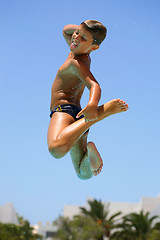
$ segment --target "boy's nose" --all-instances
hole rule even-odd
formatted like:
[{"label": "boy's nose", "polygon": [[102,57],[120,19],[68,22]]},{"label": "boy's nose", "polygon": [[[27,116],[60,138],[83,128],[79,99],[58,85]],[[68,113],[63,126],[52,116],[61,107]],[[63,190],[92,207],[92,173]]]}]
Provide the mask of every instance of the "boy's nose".
[{"label": "boy's nose", "polygon": [[79,34],[77,34],[73,37],[76,39],[79,38]]}]

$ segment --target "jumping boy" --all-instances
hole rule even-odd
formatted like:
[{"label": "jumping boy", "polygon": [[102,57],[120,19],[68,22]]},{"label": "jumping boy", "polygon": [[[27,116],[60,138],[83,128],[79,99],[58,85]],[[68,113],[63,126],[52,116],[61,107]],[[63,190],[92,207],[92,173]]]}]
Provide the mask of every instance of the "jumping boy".
[{"label": "jumping boy", "polygon": [[[68,57],[64,63],[59,69],[52,86],[51,105],[50,107],[51,113],[50,115],[51,119],[48,130],[48,148],[53,157],[60,158],[70,151],[72,160],[77,176],[81,179],[88,179],[100,173],[103,165],[103,162],[99,153],[94,143],[92,142],[87,143],[88,129],[97,122],[113,114],[123,112],[128,109],[128,104],[122,100],[118,99],[111,100],[103,105],[98,107],[98,103],[101,96],[101,89],[98,83],[90,71],[90,66],[91,60],[89,55],[92,51],[97,50],[106,36],[106,28],[100,22],[93,20],[87,20],[79,25],[66,25],[63,30],[63,34],[66,41],[70,48],[70,52]],[[85,87],[86,85],[90,92],[88,104],[83,110],[79,103]]]}]

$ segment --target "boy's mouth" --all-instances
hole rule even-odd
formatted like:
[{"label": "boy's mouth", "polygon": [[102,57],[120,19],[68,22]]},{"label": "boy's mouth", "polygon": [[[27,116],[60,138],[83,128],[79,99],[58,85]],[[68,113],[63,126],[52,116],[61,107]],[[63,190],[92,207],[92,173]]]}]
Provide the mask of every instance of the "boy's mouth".
[{"label": "boy's mouth", "polygon": [[77,48],[78,44],[73,41],[72,41],[71,45],[69,46],[73,49]]}]

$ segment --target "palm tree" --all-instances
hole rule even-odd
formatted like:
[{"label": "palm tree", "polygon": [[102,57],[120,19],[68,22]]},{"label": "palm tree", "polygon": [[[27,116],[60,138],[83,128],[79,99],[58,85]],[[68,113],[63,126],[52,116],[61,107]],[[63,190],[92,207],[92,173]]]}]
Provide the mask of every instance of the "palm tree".
[{"label": "palm tree", "polygon": [[[99,225],[103,227],[104,231],[104,236],[105,234],[108,238],[109,237],[112,229],[116,228],[115,219],[115,218],[121,214],[121,212],[117,212],[117,213],[109,217],[109,214],[108,205],[106,209],[104,205],[103,205],[101,201],[97,201],[96,199],[92,201],[89,200],[88,203],[90,207],[90,208],[88,211],[86,208],[82,207],[80,208],[82,212],[85,216],[89,216]],[[103,236],[102,235],[99,239],[99,240],[103,240]]]},{"label": "palm tree", "polygon": [[153,229],[157,229],[156,225],[154,226],[153,227],[153,222],[158,216],[149,217],[149,212],[145,213],[142,211],[138,214],[139,213],[132,213],[128,215],[123,217],[123,222],[118,226],[120,229],[121,230],[116,232],[112,235],[111,239],[122,240],[131,240],[129,239],[138,240],[145,240],[149,239],[150,234],[152,233]]}]

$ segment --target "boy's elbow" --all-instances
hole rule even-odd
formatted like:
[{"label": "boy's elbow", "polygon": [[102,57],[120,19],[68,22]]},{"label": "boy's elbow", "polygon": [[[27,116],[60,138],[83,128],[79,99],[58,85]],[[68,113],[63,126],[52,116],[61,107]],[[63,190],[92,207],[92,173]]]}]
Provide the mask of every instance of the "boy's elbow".
[{"label": "boy's elbow", "polygon": [[97,95],[100,101],[101,95],[101,93],[102,91],[100,86],[99,83],[96,89]]},{"label": "boy's elbow", "polygon": [[68,29],[68,26],[67,28],[68,25],[65,25],[63,29],[63,33],[65,33],[66,29]]},{"label": "boy's elbow", "polygon": [[102,91],[100,86],[99,83],[96,83],[95,86],[96,92],[99,92],[100,97],[101,95],[101,93]]}]

